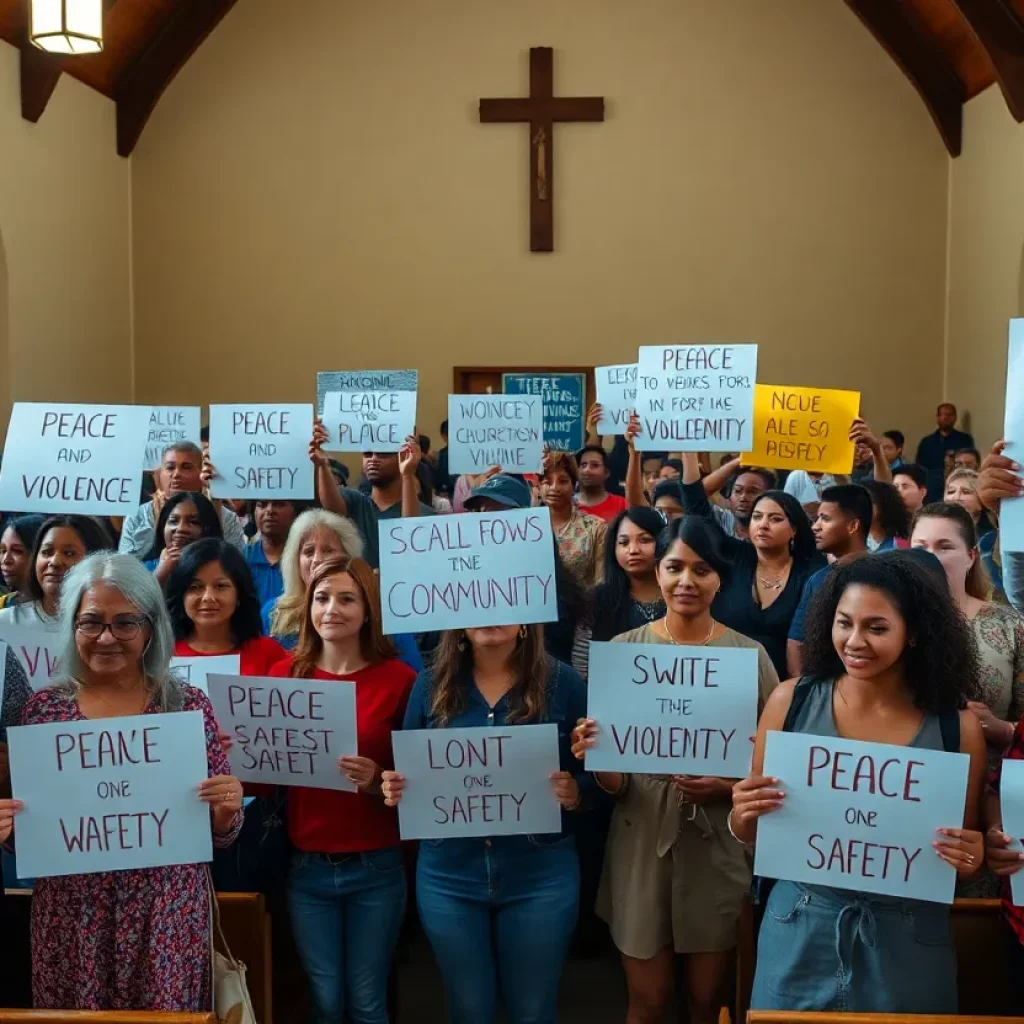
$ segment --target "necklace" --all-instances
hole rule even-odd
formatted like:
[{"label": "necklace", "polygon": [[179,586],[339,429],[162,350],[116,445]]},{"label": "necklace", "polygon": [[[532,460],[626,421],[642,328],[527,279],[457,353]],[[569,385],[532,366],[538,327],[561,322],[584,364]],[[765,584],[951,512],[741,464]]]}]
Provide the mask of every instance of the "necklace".
[{"label": "necklace", "polygon": [[[669,628],[667,614],[663,622],[665,632],[671,643],[677,646],[692,646],[691,644],[687,644],[676,639]],[[703,646],[707,646],[711,640],[717,623],[712,617],[710,628],[707,637],[698,645]]]},{"label": "necklace", "polygon": [[774,579],[768,578],[760,574],[757,575],[758,582],[763,589],[771,591],[782,589],[783,582],[787,580],[791,570],[792,562],[790,564],[779,576]]}]

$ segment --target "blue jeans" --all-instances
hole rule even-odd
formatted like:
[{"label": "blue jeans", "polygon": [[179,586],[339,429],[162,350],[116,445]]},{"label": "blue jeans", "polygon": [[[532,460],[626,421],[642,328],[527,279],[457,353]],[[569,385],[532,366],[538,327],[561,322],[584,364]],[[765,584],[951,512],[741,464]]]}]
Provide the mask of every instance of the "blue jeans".
[{"label": "blue jeans", "polygon": [[518,842],[474,840],[425,841],[421,844],[417,872],[417,903],[422,924],[432,947],[444,980],[452,1024],[492,1024],[502,1003],[508,1024],[556,1024],[558,989],[578,912],[579,870],[574,840],[568,837],[542,846],[529,837],[514,837]]},{"label": "blue jeans", "polygon": [[293,932],[299,956],[310,983],[314,1024],[344,1024],[346,1011],[352,1024],[388,1024],[387,987],[392,959],[406,908],[406,880],[401,849],[395,847],[352,854],[328,855],[298,852],[293,855],[288,882],[288,900]]}]

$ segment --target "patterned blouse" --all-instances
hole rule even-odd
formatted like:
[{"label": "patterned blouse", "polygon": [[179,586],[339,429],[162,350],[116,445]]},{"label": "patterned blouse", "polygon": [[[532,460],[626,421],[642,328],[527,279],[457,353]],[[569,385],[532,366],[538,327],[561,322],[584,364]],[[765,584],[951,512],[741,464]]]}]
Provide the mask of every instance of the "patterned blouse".
[{"label": "patterned blouse", "polygon": [[997,718],[1014,723],[1018,722],[1024,713],[1024,619],[1010,607],[994,603],[986,603],[970,621],[978,647],[981,675],[982,700]]},{"label": "patterned blouse", "polygon": [[581,512],[574,508],[571,518],[554,532],[560,555],[567,569],[572,573],[583,588],[588,591],[601,579],[603,568],[604,544],[608,525],[599,518]]}]

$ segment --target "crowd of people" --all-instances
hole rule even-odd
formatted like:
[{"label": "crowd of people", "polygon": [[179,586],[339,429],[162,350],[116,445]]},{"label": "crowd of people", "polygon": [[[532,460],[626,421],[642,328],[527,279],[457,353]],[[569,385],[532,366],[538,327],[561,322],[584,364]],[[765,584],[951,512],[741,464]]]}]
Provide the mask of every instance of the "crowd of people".
[{"label": "crowd of people", "polygon": [[[851,423],[856,465],[847,477],[742,465],[740,458],[636,451],[639,420],[613,440],[594,434],[602,409],[589,411],[587,444],[578,453],[548,452],[539,475],[450,476],[447,448],[410,436],[399,453],[365,453],[358,487],[325,450],[327,435],[318,423],[308,451],[315,468],[316,501],[218,502],[208,496],[216,471],[201,445],[169,446],[137,512],[121,522],[75,515],[4,515],[0,532],[0,627],[31,626],[53,634],[61,666],[51,685],[34,693],[12,648],[7,648],[0,729],[15,725],[197,710],[205,723],[208,778],[194,780],[210,811],[216,889],[261,892],[295,943],[317,1024],[381,1024],[389,1019],[388,980],[411,903],[443,977],[450,1019],[458,1024],[554,1022],[563,967],[572,946],[617,949],[627,982],[629,1024],[659,1021],[675,996],[678,960],[684,965],[681,997],[694,1024],[717,1021],[742,909],[755,895],[760,931],[752,1006],[762,1009],[956,1013],[956,974],[947,905],[751,877],[759,820],[784,804],[785,785],[762,774],[766,732],[779,730],[965,753],[970,759],[967,806],[936,841],[936,854],[956,870],[960,895],[1004,896],[1012,956],[1024,967],[1024,909],[1011,906],[1005,881],[1024,861],[1010,846],[998,807],[1002,758],[1024,758],[1024,554],[999,552],[999,502],[1024,495],[1020,469],[997,445],[984,461],[946,403],[912,463],[904,459],[904,434]],[[31,998],[41,1008],[199,1010],[210,1007],[210,891],[203,864],[38,878],[32,899]],[[585,771],[583,759],[603,727],[586,713],[590,641],[756,650],[760,718],[749,777],[732,779]],[[378,522],[398,517],[506,511],[546,505],[554,534],[558,621],[385,636],[378,579]],[[396,817],[406,782],[394,769],[390,738],[395,730],[540,723],[558,725],[560,765],[549,782],[562,811],[559,833],[422,840],[410,875]],[[170,659],[238,655],[241,675],[355,682],[359,749],[337,762],[355,792],[242,784],[230,773],[231,745],[205,695],[172,672]],[[0,842],[16,853],[20,805],[11,795],[5,744],[0,744]]]}]

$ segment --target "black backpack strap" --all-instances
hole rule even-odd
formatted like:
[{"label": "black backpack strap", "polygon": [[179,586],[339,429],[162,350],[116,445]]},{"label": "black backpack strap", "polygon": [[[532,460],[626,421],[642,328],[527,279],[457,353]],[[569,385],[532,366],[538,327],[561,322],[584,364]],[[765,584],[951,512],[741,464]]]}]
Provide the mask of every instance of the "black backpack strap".
[{"label": "black backpack strap", "polygon": [[946,752],[959,753],[961,748],[960,717],[958,711],[942,712],[938,717],[943,746]]}]

